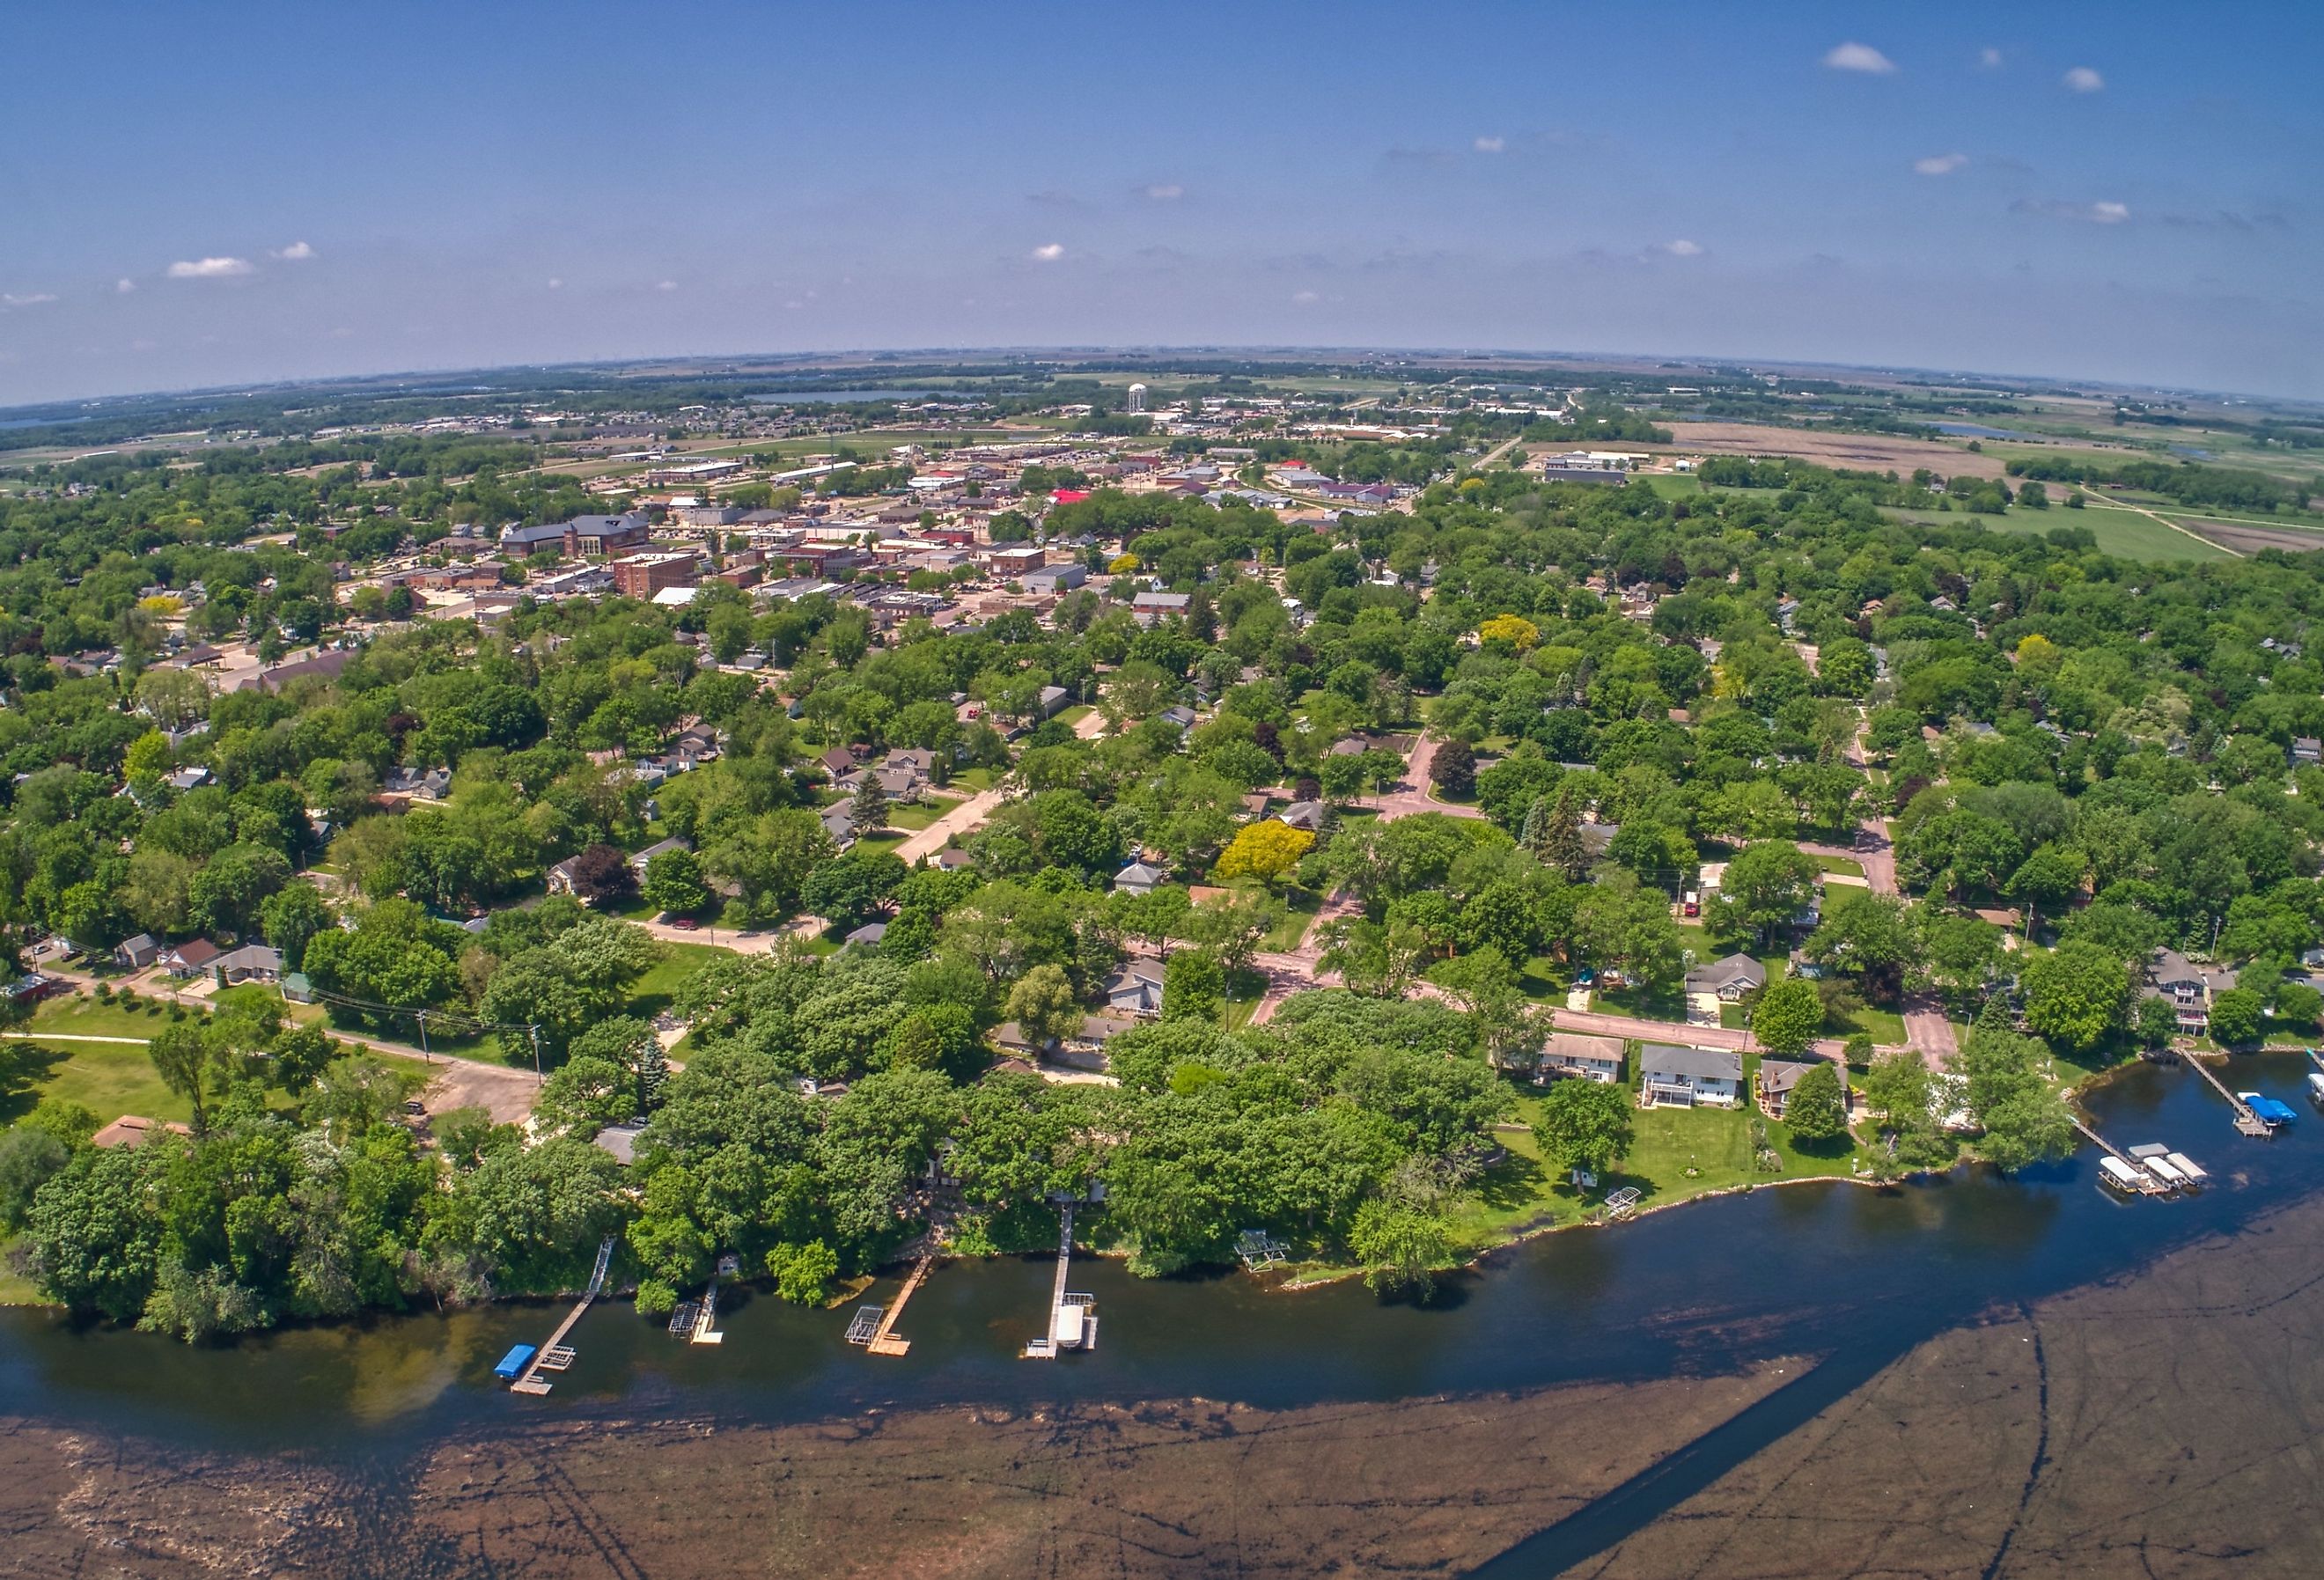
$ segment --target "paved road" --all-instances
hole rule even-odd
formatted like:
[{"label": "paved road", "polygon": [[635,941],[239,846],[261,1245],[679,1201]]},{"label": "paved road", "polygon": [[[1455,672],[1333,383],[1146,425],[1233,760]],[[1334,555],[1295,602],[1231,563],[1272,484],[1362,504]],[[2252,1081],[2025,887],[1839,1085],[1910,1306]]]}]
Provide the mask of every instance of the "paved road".
[{"label": "paved road", "polygon": [[1482,818],[1484,815],[1478,808],[1439,801],[1429,792],[1429,773],[1438,743],[1424,728],[1407,756],[1404,776],[1398,787],[1373,802],[1382,821],[1426,813],[1439,813],[1458,818]]},{"label": "paved road", "polygon": [[[939,854],[957,835],[965,836],[982,826],[1006,799],[1003,790],[998,786],[960,803],[926,828],[911,835],[896,847],[896,852],[908,864]],[[1074,722],[1074,731],[1080,739],[1094,739],[1104,732],[1107,724],[1102,714],[1094,709]]]}]

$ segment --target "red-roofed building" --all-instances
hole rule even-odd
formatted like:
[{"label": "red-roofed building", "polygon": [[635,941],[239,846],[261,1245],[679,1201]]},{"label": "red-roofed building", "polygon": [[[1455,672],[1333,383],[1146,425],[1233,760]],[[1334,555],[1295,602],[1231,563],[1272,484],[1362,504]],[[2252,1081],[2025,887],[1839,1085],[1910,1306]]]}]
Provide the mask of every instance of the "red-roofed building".
[{"label": "red-roofed building", "polygon": [[1091,496],[1089,491],[1082,490],[1061,489],[1054,492],[1052,498],[1054,504],[1061,505],[1083,502]]}]

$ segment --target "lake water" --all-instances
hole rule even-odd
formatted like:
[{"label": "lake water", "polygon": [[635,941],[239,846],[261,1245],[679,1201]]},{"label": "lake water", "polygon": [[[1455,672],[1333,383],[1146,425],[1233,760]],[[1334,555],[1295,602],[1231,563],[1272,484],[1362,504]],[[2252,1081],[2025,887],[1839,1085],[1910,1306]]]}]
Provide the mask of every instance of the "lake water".
[{"label": "lake water", "polygon": [[1157,1281],[1131,1280],[1114,1261],[1077,1261],[1071,1285],[1096,1296],[1102,1340],[1095,1353],[1045,1364],[1016,1358],[1042,1324],[1053,1266],[1046,1257],[943,1266],[912,1299],[899,1330],[912,1342],[907,1357],[875,1360],[844,1343],[849,1310],[808,1312],[746,1293],[726,1305],[723,1347],[688,1347],[616,1303],[593,1310],[571,1336],[580,1358],[546,1399],[516,1398],[489,1371],[512,1343],[540,1343],[562,1307],[507,1307],[279,1333],[226,1349],[194,1349],[147,1335],[76,1327],[39,1310],[0,1311],[0,1417],[162,1443],[386,1467],[446,1442],[525,1426],[688,1417],[757,1424],[816,1421],[880,1408],[1040,1406],[1204,1398],[1272,1409],[1707,1374],[1775,1356],[1831,1356],[1810,1378],[1692,1444],[1655,1487],[1625,1493],[1536,1539],[1566,1546],[1510,1551],[1491,1572],[1545,1575],[1666,1508],[1690,1487],[1782,1437],[1818,1408],[1932,1335],[1988,1312],[2116,1275],[2324,1187],[2324,1123],[2301,1095],[2304,1059],[2272,1055],[2234,1060],[2226,1078],[2294,1102],[2305,1122],[2264,1143],[2235,1136],[2223,1102],[2187,1070],[2140,1067],[2111,1081],[2089,1104],[2094,1123],[2118,1146],[2163,1141],[2212,1171],[2212,1187],[2183,1199],[2120,1202],[2098,1187],[2094,1151],[2006,1180],[1979,1169],[1887,1192],[1837,1184],[1788,1187],[1683,1206],[1609,1230],[1560,1233],[1500,1253],[1427,1308],[1384,1304],[1353,1283],[1300,1294],[1270,1292],[1241,1275]]}]

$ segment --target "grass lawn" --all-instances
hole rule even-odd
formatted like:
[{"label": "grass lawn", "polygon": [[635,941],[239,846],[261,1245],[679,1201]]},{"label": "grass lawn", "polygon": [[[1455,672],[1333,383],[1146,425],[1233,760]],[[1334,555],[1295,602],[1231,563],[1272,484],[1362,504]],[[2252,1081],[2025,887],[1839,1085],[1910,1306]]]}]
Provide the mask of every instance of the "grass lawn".
[{"label": "grass lawn", "polygon": [[626,1012],[648,1020],[668,1009],[678,988],[709,965],[733,956],[735,952],[715,944],[663,943],[663,958],[630,987]]},{"label": "grass lawn", "polygon": [[1562,1005],[1567,991],[1567,978],[1564,967],[1552,956],[1536,956],[1525,962],[1519,973],[1518,986],[1528,998],[1552,1000]]},{"label": "grass lawn", "polygon": [[156,1119],[185,1121],[190,1118],[190,1105],[168,1089],[159,1077],[143,1045],[128,1043],[45,1043],[11,1039],[5,1057],[18,1064],[20,1084],[0,1101],[0,1123],[11,1123],[29,1112],[42,1097],[51,1095],[85,1104],[105,1123],[129,1113]]},{"label": "grass lawn", "polygon": [[144,1000],[138,1010],[125,1010],[117,1003],[100,1003],[91,997],[70,995],[50,999],[39,1006],[24,1030],[88,1036],[128,1036],[146,1039],[171,1022],[164,1007],[153,1000]]},{"label": "grass lawn", "polygon": [[1306,929],[1320,909],[1323,898],[1320,894],[1294,888],[1286,896],[1287,907],[1285,918],[1263,939],[1259,947],[1268,952],[1285,953],[1296,948]]},{"label": "grass lawn", "polygon": [[914,832],[924,830],[943,816],[959,805],[964,798],[933,796],[922,803],[908,806],[890,807],[889,819],[893,828]]},{"label": "grass lawn", "polygon": [[1903,1046],[1906,1040],[1906,1031],[1900,1015],[1895,1012],[1867,1005],[1844,1021],[1828,1022],[1824,1034],[1845,1039],[1861,1031],[1869,1034],[1877,1046],[1886,1047]]},{"label": "grass lawn", "polygon": [[1055,716],[1057,721],[1070,727],[1077,725],[1082,720],[1096,711],[1094,705],[1080,704],[1067,707]]},{"label": "grass lawn", "polygon": [[2041,535],[2056,527],[2082,526],[2091,530],[2100,551],[2117,557],[2149,561],[2215,559],[2227,558],[2225,550],[2179,531],[2139,512],[2092,504],[2082,510],[2052,509],[2028,512],[2014,509],[2005,517],[1975,516],[1968,518],[1997,531],[2018,535]]},{"label": "grass lawn", "polygon": [[1834,1142],[1829,1150],[1803,1152],[1783,1124],[1767,1121],[1769,1142],[1784,1161],[1779,1173],[1759,1173],[1754,1166],[1749,1130],[1755,1110],[1659,1108],[1635,1112],[1635,1141],[1630,1153],[1586,1200],[1545,1160],[1530,1127],[1540,1113],[1542,1096],[1528,1086],[1517,1088],[1515,1122],[1528,1128],[1500,1130],[1495,1138],[1510,1155],[1481,1178],[1474,1194],[1452,1213],[1455,1234],[1463,1243],[1480,1249],[1531,1230],[1577,1222],[1609,1190],[1632,1185],[1645,1192],[1645,1205],[1665,1205],[1705,1192],[1792,1178],[1849,1176],[1853,1143]]},{"label": "grass lawn", "polygon": [[1850,858],[1812,853],[1803,853],[1808,855],[1821,873],[1863,878],[1866,874],[1862,864]]},{"label": "grass lawn", "polygon": [[982,792],[992,789],[996,781],[995,771],[987,767],[973,767],[958,772],[953,777],[951,783],[956,787],[964,787],[973,792]]}]

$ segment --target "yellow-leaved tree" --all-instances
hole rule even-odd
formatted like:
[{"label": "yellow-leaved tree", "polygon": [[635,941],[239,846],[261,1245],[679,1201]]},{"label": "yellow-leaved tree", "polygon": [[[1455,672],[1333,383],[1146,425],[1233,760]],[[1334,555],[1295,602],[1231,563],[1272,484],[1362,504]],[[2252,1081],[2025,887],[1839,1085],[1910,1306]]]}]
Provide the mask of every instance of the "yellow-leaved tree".
[{"label": "yellow-leaved tree", "polygon": [[1294,869],[1314,843],[1314,836],[1309,831],[1295,828],[1274,818],[1266,818],[1242,827],[1222,854],[1214,868],[1214,877],[1222,882],[1251,876],[1271,884]]}]

